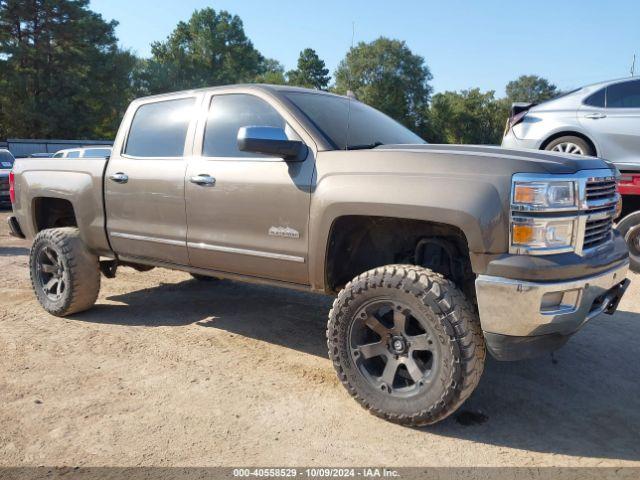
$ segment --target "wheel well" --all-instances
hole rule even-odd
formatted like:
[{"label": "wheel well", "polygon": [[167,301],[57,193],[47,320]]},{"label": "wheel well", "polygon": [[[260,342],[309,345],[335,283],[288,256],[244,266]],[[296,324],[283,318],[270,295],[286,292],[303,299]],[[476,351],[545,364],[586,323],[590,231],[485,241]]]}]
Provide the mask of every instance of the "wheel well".
[{"label": "wheel well", "polygon": [[77,226],[76,216],[71,202],[64,199],[45,197],[34,198],[33,209],[36,232],[49,228],[53,228],[73,226]]},{"label": "wheel well", "polygon": [[581,133],[573,131],[566,131],[564,132],[560,132],[553,135],[548,138],[541,144],[540,149],[542,150],[546,149],[547,145],[556,139],[565,136],[575,136],[580,138],[587,142],[596,156],[598,154],[597,149],[595,145],[591,139],[585,135]]},{"label": "wheel well", "polygon": [[341,289],[346,283],[359,274],[376,267],[398,263],[424,266],[443,275],[453,281],[468,295],[470,300],[475,301],[474,274],[472,270],[466,237],[460,229],[451,225],[419,220],[385,217],[363,216],[343,216],[334,221],[331,229],[326,258],[326,283],[329,291],[335,292]]}]

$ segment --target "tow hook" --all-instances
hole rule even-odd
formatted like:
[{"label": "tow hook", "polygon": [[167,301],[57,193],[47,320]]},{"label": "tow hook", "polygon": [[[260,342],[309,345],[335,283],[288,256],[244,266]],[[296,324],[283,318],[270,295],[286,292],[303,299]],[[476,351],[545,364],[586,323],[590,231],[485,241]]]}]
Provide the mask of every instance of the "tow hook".
[{"label": "tow hook", "polygon": [[620,301],[622,298],[630,283],[630,279],[626,279],[616,286],[614,291],[612,300],[606,308],[604,313],[612,315],[616,311]]}]

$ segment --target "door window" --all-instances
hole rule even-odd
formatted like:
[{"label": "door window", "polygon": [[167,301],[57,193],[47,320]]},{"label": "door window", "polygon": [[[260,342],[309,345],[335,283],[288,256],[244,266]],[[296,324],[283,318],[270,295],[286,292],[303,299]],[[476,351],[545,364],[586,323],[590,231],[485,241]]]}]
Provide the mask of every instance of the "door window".
[{"label": "door window", "polygon": [[213,97],[211,101],[205,130],[203,148],[203,155],[207,157],[268,157],[257,153],[239,151],[237,143],[237,135],[240,128],[251,126],[260,126],[277,127],[285,129],[289,138],[293,136],[291,131],[287,128],[284,120],[273,107],[263,100],[255,96],[246,94],[228,94]]},{"label": "door window", "polygon": [[66,158],[79,158],[80,154],[80,151],[78,150],[73,150],[75,151],[71,151],[67,152]]},{"label": "door window", "polygon": [[631,81],[612,85],[607,88],[607,100],[606,102],[607,108],[640,108],[640,81]]},{"label": "door window", "polygon": [[194,115],[195,98],[184,98],[141,105],[136,112],[131,125],[124,153],[128,155],[139,157],[182,157],[184,150],[187,132],[191,121]]}]

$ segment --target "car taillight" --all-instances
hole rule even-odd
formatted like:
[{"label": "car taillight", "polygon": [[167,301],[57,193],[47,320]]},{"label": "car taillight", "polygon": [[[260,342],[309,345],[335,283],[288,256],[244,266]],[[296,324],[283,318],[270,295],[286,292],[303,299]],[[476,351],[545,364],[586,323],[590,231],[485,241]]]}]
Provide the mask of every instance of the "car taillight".
[{"label": "car taillight", "polygon": [[640,195],[640,174],[634,174],[623,172],[620,177],[618,181],[618,185],[619,193],[623,195]]},{"label": "car taillight", "polygon": [[527,111],[523,111],[509,118],[509,128],[511,128],[516,125],[523,121],[524,118],[528,112],[528,109]]},{"label": "car taillight", "polygon": [[10,200],[12,204],[15,203],[15,179],[13,171],[9,171],[9,187]]}]

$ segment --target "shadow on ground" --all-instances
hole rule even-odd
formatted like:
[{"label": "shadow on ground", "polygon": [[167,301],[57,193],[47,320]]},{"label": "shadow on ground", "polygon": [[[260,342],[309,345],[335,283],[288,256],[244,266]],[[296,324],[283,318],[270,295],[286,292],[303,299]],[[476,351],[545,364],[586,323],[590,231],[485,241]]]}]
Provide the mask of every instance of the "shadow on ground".
[{"label": "shadow on ground", "polygon": [[0,256],[11,256],[28,255],[29,253],[29,249],[24,247],[4,246],[0,247]]},{"label": "shadow on ground", "polygon": [[[439,435],[512,448],[563,455],[632,460],[640,460],[640,363],[638,359],[638,339],[640,335],[640,314],[619,311],[614,317],[602,316],[589,324],[554,356],[504,364],[489,358],[479,387],[458,414],[434,426],[419,430]],[[93,310],[75,316],[75,320],[136,326],[178,326],[194,324],[219,329],[326,358],[325,323],[332,300],[327,297],[271,287],[241,284],[228,281],[205,283],[190,280],[110,297],[121,305],[97,305]]]}]

